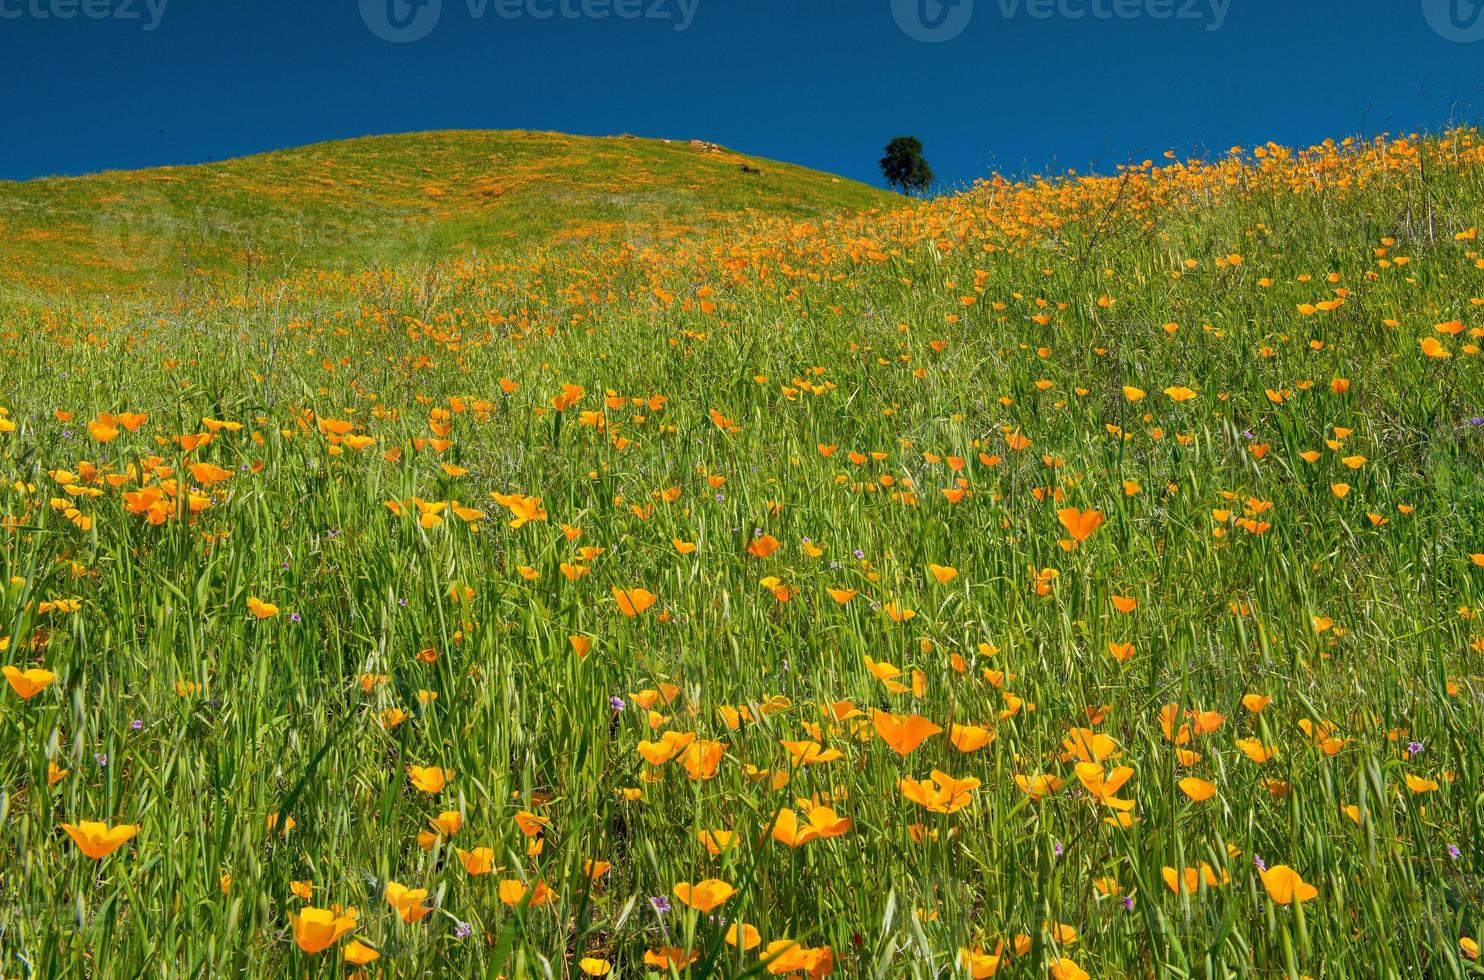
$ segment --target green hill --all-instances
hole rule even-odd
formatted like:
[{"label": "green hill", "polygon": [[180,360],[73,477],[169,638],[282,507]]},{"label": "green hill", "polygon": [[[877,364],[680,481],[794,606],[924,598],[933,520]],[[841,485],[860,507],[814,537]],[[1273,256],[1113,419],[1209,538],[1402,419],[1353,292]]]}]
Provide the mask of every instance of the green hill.
[{"label": "green hill", "polygon": [[754,158],[699,141],[587,137],[520,131],[446,131],[337,141],[215,163],[0,184],[0,280],[45,293],[119,291],[222,277],[271,278],[300,267],[353,269],[429,261],[459,254],[511,253],[541,247],[627,239],[642,247],[721,225],[754,212],[785,217],[812,218],[899,201],[888,192],[805,168]]}]

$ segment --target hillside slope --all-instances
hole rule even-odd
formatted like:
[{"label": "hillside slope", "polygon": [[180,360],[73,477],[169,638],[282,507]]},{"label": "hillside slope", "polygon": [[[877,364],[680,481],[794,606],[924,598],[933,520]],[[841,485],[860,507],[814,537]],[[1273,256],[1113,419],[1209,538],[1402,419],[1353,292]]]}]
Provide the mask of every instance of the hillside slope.
[{"label": "hillside slope", "polygon": [[296,268],[356,268],[598,240],[629,240],[641,245],[661,242],[732,221],[750,212],[806,219],[898,201],[888,192],[805,168],[754,158],[706,143],[621,137],[601,138],[518,131],[444,131],[331,142],[204,165],[0,183],[0,279],[45,292],[88,292],[156,286],[198,276],[274,276]]},{"label": "hillside slope", "polygon": [[1075,179],[988,180],[957,196],[838,220],[751,219],[652,248],[607,245],[285,277],[267,287],[121,299],[0,298],[0,668],[0,784],[7,800],[0,894],[0,976],[324,976],[357,964],[393,976],[603,976],[862,977],[1477,976],[1484,696],[1484,137],[1467,129],[1433,137],[1278,146]]}]

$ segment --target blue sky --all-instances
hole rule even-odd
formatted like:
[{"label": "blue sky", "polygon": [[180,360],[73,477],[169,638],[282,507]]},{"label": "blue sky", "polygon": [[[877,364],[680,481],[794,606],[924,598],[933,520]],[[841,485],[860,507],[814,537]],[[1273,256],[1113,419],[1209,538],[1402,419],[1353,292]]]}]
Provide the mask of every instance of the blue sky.
[{"label": "blue sky", "polygon": [[961,0],[946,8],[937,0],[417,0],[195,0],[0,0],[0,179],[204,161],[335,138],[436,128],[519,128],[710,139],[742,150],[880,183],[876,162],[887,139],[900,133],[917,134],[945,185],[962,184],[996,169],[1014,173],[1073,167],[1102,169],[1176,148],[1307,142],[1354,133],[1403,132],[1476,119],[1484,100],[1484,0]]}]

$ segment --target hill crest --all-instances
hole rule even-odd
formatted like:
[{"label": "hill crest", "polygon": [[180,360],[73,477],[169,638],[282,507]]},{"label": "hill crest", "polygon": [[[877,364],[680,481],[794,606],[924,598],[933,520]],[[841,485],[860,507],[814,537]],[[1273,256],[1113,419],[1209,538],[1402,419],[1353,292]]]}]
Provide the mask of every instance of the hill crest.
[{"label": "hill crest", "polygon": [[758,215],[812,220],[899,202],[890,192],[810,169],[751,156],[702,140],[578,136],[521,130],[441,130],[330,141],[210,163],[0,183],[0,258],[11,281],[42,291],[122,290],[197,277],[273,275],[306,268],[348,268],[415,263],[462,254],[512,251],[616,240],[655,245]]}]

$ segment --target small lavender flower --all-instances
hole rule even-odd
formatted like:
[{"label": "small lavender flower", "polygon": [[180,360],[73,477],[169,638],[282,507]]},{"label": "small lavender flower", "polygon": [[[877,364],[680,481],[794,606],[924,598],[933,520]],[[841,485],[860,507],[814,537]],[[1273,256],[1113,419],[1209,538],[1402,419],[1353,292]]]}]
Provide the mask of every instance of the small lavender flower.
[{"label": "small lavender flower", "polygon": [[1449,844],[1447,847],[1447,852],[1451,860],[1458,861],[1461,856],[1461,851],[1459,847],[1453,844]]},{"label": "small lavender flower", "polygon": [[615,712],[622,712],[626,706],[624,700],[620,697],[615,695],[609,697],[609,707]]},{"label": "small lavender flower", "polygon": [[726,498],[725,494],[718,492],[714,499],[718,502],[725,502]]},{"label": "small lavender flower", "polygon": [[650,904],[656,913],[662,915],[667,914],[672,911],[672,907],[667,896],[662,895],[649,898]]},{"label": "small lavender flower", "polygon": [[1476,416],[1468,420],[1470,425],[1476,426],[1484,426],[1484,417]]},{"label": "small lavender flower", "polygon": [[455,938],[462,939],[469,937],[473,932],[473,928],[470,923],[463,921],[458,921],[455,930]]},{"label": "small lavender flower", "polygon": [[108,757],[107,753],[95,753],[94,756],[96,762],[100,768],[106,767],[108,761]]},{"label": "small lavender flower", "polygon": [[408,604],[408,600],[405,598],[399,597],[397,601],[399,607],[405,608]]},{"label": "small lavender flower", "polygon": [[1053,852],[1054,856],[1059,857],[1063,856],[1064,851],[1063,846],[1060,842],[1053,842]]},{"label": "small lavender flower", "polygon": [[296,623],[302,622],[302,618],[300,614],[296,612],[290,613],[290,620]]},{"label": "small lavender flower", "polygon": [[1424,744],[1416,741],[1410,741],[1407,746],[1407,751],[1410,756],[1419,756],[1424,750]]},{"label": "small lavender flower", "polygon": [[853,556],[859,560],[863,560],[865,558],[865,554],[863,550],[857,549],[853,551]]},{"label": "small lavender flower", "polygon": [[143,728],[144,724],[141,719],[135,719],[130,722],[130,728],[135,731],[139,731]]},{"label": "small lavender flower", "polygon": [[1131,911],[1134,909],[1134,898],[1131,896],[1125,896],[1122,900],[1122,904],[1126,910]]},{"label": "small lavender flower", "polygon": [[1260,871],[1267,871],[1267,866],[1264,860],[1259,856],[1254,856],[1254,866]]}]

